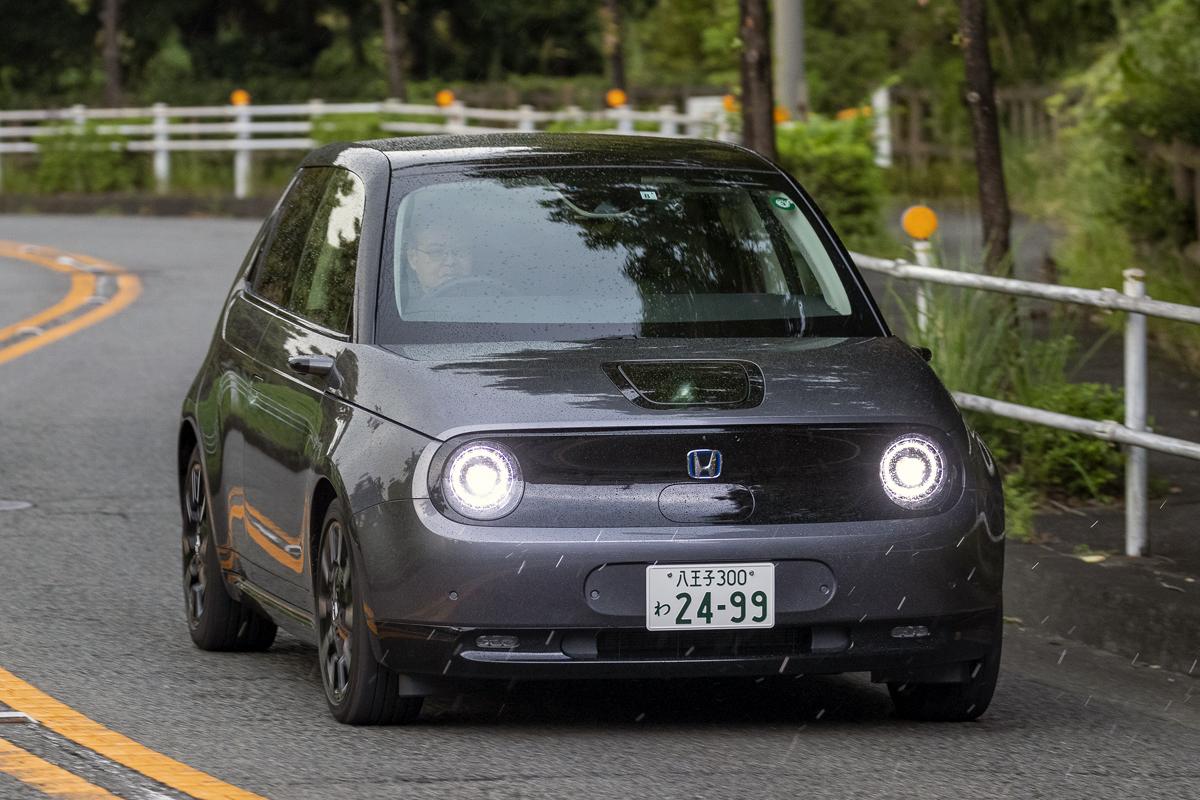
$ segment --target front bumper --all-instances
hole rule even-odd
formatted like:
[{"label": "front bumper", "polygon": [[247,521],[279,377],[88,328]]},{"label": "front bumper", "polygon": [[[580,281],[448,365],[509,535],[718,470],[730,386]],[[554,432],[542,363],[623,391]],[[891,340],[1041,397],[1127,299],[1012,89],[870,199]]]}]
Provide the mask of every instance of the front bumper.
[{"label": "front bumper", "polygon": [[[897,521],[761,526],[706,526],[616,529],[561,528],[523,529],[463,525],[443,517],[427,499],[382,503],[355,515],[354,523],[376,656],[390,667],[408,674],[471,678],[651,677],[825,673],[868,670],[888,679],[956,680],[958,666],[980,658],[995,644],[1003,568],[1003,536],[974,510],[968,496],[951,510],[934,517]],[[753,631],[648,632],[644,625],[646,564],[762,562],[776,563],[776,627]],[[474,644],[480,634],[516,635],[521,644],[514,650],[487,650]],[[915,639],[902,629],[924,625],[929,634]]]}]

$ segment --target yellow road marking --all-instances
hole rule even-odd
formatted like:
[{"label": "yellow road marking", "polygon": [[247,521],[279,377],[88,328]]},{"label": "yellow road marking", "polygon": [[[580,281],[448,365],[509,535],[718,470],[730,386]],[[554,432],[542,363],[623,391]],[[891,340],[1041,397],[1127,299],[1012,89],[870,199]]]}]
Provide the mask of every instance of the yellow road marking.
[{"label": "yellow road marking", "polygon": [[14,709],[30,715],[46,728],[110,760],[140,773],[149,778],[200,800],[264,800],[259,795],[243,790],[148,748],[143,745],[92,720],[0,667],[0,701]]},{"label": "yellow road marking", "polygon": [[0,773],[5,773],[51,797],[70,798],[74,800],[120,800],[116,796],[104,789],[91,783],[0,738]]},{"label": "yellow road marking", "polygon": [[[0,668],[0,701],[37,719],[44,727],[116,763],[199,800],[264,800],[258,795],[245,791],[150,749],[125,736],[107,728]],[[141,284],[137,277],[113,264],[79,254],[67,253],[50,248],[0,240],[0,256],[22,260],[71,276],[71,288],[59,302],[19,322],[0,328],[0,341],[24,327],[39,326],[82,308],[95,293],[97,282],[93,270],[116,276],[117,292],[103,304],[42,333],[0,349],[0,365],[66,337],[111,316],[128,306],[140,295]],[[115,798],[111,793],[0,739],[0,770],[52,796],[76,798]]]},{"label": "yellow road marking", "polygon": [[102,272],[113,274],[117,282],[117,292],[103,304],[69,321],[7,347],[0,348],[0,365],[66,337],[115,314],[133,302],[140,294],[141,284],[138,278],[116,265],[87,256],[59,251],[51,248],[0,240],[0,257],[18,259],[71,275],[71,289],[58,303],[23,320],[0,329],[0,341],[24,327],[37,326],[79,309],[93,296],[96,288],[96,278],[93,273],[74,265],[80,263]]}]

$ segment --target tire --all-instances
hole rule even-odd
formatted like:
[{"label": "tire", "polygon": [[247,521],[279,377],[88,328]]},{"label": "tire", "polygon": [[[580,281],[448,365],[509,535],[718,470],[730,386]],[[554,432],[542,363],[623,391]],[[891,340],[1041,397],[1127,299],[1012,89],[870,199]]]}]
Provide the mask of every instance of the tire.
[{"label": "tire", "polygon": [[209,651],[264,651],[270,647],[276,636],[276,624],[255,609],[234,599],[227,590],[218,558],[208,500],[208,490],[198,447],[193,449],[181,482],[183,581],[185,608],[190,635],[196,647]]},{"label": "tire", "polygon": [[378,661],[373,653],[363,609],[361,571],[357,568],[343,508],[338,500],[331,503],[323,522],[317,557],[314,561],[318,666],[330,712],[338,722],[354,725],[406,724],[418,718],[424,697],[400,697],[400,675]]},{"label": "tire", "polygon": [[1002,647],[1002,619],[998,613],[994,645],[983,659],[970,665],[968,680],[961,683],[939,684],[925,683],[889,683],[888,687],[897,717],[920,721],[963,722],[977,719],[986,711],[992,699],[998,678]]}]

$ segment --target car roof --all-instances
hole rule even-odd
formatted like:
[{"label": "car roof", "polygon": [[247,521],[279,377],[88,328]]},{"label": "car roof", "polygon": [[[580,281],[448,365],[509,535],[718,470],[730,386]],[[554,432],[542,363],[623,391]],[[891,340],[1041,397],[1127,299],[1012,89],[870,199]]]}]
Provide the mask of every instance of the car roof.
[{"label": "car roof", "polygon": [[304,160],[304,167],[344,163],[354,150],[374,150],[386,155],[393,169],[415,166],[460,164],[527,167],[580,166],[633,166],[699,168],[771,171],[776,169],[770,162],[746,148],[713,140],[608,134],[532,133],[512,133],[405,137],[333,144],[314,151]]}]

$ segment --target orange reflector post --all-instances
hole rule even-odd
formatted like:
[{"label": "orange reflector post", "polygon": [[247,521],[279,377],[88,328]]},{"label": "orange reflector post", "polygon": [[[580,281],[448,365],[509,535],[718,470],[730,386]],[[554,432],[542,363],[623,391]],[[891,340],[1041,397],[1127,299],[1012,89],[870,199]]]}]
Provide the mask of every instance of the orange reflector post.
[{"label": "orange reflector post", "polygon": [[930,208],[923,205],[914,205],[904,211],[901,220],[901,224],[904,231],[910,238],[918,240],[927,240],[936,232],[938,225],[937,214]]}]

